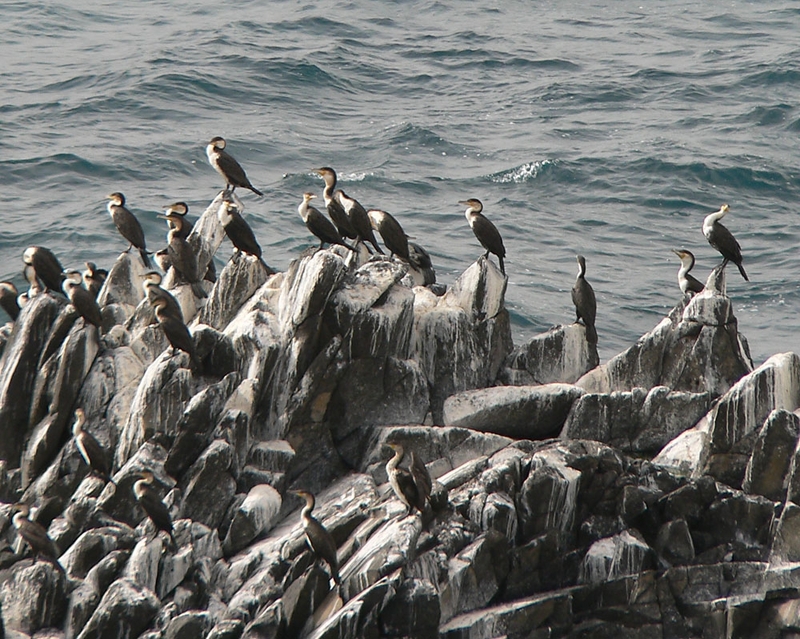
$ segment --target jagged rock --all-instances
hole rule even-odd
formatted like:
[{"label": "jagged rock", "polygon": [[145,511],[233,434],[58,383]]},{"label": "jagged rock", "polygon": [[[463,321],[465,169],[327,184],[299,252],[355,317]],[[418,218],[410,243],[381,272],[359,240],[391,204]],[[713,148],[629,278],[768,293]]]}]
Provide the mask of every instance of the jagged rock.
[{"label": "jagged rock", "polygon": [[286,623],[286,632],[288,637],[300,636],[302,630],[311,617],[315,609],[329,592],[329,585],[330,576],[317,564],[310,567],[302,576],[292,582],[281,597],[282,608]]},{"label": "jagged rock", "polygon": [[441,616],[439,594],[434,586],[430,581],[421,579],[405,579],[392,598],[387,601],[380,614],[380,625],[384,633],[389,636],[406,637],[414,637],[420,639],[437,639],[438,631]]},{"label": "jagged rock", "polygon": [[158,534],[147,538],[143,538],[138,541],[132,551],[123,572],[123,578],[148,590],[155,592],[158,578],[160,561],[164,548],[164,542]]},{"label": "jagged rock", "polygon": [[471,428],[516,438],[541,439],[555,435],[560,431],[573,404],[583,393],[579,387],[563,384],[550,384],[542,386],[499,387],[467,391],[451,397],[445,401],[443,414],[445,425]]},{"label": "jagged rock", "polygon": [[515,385],[547,384],[554,382],[573,383],[600,363],[596,344],[590,344],[586,338],[586,328],[578,323],[565,326],[557,326],[544,333],[534,337],[526,343],[516,348],[507,358],[505,362],[504,379]]},{"label": "jagged rock", "polygon": [[280,510],[282,502],[280,494],[272,486],[262,484],[252,488],[242,503],[236,510],[223,545],[224,550],[226,555],[230,555],[244,548],[260,534],[271,528]]},{"label": "jagged rock", "polygon": [[233,451],[227,442],[216,440],[206,450],[187,472],[181,484],[184,492],[181,509],[184,516],[213,528],[218,527],[227,506],[235,495],[236,483],[230,473]]},{"label": "jagged rock", "polygon": [[134,547],[135,539],[132,530],[126,527],[119,527],[106,526],[87,530],[67,550],[60,558],[60,562],[71,579],[83,579],[104,557],[117,550],[130,550]]},{"label": "jagged rock", "polygon": [[729,453],[734,445],[761,425],[772,410],[781,409],[793,412],[800,404],[800,358],[792,352],[773,356],[753,372],[739,380],[695,426],[681,434],[664,447],[654,459],[655,463],[682,474],[696,476],[703,473],[712,455]]},{"label": "jagged rock", "polygon": [[583,376],[576,384],[591,393],[606,393],[614,391],[629,391],[635,387],[652,388],[663,384],[673,390],[698,393],[707,392],[716,397],[725,393],[743,376],[752,371],[753,366],[745,340],[738,332],[730,300],[726,295],[724,270],[718,266],[709,277],[704,291],[694,296],[688,303],[683,299],[652,331],[641,337],[635,345]]},{"label": "jagged rock", "polygon": [[792,502],[786,501],[778,519],[771,550],[771,555],[770,559],[774,562],[800,562],[800,506]]},{"label": "jagged rock", "polygon": [[231,258],[222,269],[214,286],[198,316],[199,322],[219,330],[223,330],[243,305],[274,273],[267,270],[262,262],[250,255],[239,253]]},{"label": "jagged rock", "polygon": [[180,614],[170,620],[164,629],[163,636],[164,639],[197,639],[205,636],[211,628],[212,620],[207,612],[191,611]]},{"label": "jagged rock", "polygon": [[800,431],[800,418],[793,413],[783,410],[776,410],[769,415],[758,434],[753,451],[746,469],[742,488],[745,492],[761,495],[774,501],[783,501],[786,496],[787,482],[787,475],[794,457]]},{"label": "jagged rock", "polygon": [[682,432],[696,423],[710,408],[710,398],[708,393],[675,392],[663,386],[657,386],[649,390],[636,388],[629,392],[613,392],[609,394],[586,393],[575,401],[560,435],[562,439],[590,439],[603,442],[629,453],[655,453]]},{"label": "jagged rock", "polygon": [[113,582],[103,596],[98,606],[76,639],[116,639],[121,636],[134,637],[146,629],[159,610],[159,601],[153,592],[125,578]]},{"label": "jagged rock", "polygon": [[57,298],[47,294],[39,294],[22,308],[0,362],[0,430],[5,434],[0,440],[0,458],[7,460],[14,467],[18,467],[28,423],[30,404],[38,370],[37,364],[51,327],[64,303],[63,298]]},{"label": "jagged rock", "polygon": [[283,440],[272,440],[268,441],[259,441],[254,443],[250,449],[248,455],[248,462],[262,470],[269,470],[282,472],[286,471],[295,456],[295,451],[287,441]]},{"label": "jagged rock", "polygon": [[220,377],[239,370],[239,364],[237,360],[235,346],[229,336],[209,326],[201,324],[193,324],[192,330],[197,356],[201,363],[202,374],[216,377]]},{"label": "jagged rock", "polygon": [[518,528],[516,508],[512,498],[504,492],[493,492],[488,494],[484,493],[478,493],[471,498],[469,510],[469,519],[479,526],[481,530],[498,532],[511,541],[516,539]]},{"label": "jagged rock", "polygon": [[16,630],[30,634],[59,622],[63,615],[67,605],[66,586],[67,581],[63,571],[52,563],[45,561],[33,562],[26,559],[17,563],[11,568],[10,573],[0,587],[0,600],[3,623],[5,630]]},{"label": "jagged rock", "polygon": [[110,584],[116,579],[122,567],[127,560],[130,552],[118,550],[112,551],[98,562],[86,575],[82,582],[70,595],[65,624],[66,636],[71,639],[77,636],[93,613]]},{"label": "jagged rock", "polygon": [[601,584],[609,580],[640,573],[648,568],[648,559],[652,559],[652,551],[638,531],[632,530],[625,530],[618,534],[595,542],[589,549],[584,557],[579,578],[579,583]]},{"label": "jagged rock", "polygon": [[110,304],[118,304],[135,308],[144,297],[142,283],[144,275],[149,269],[143,265],[138,255],[126,252],[119,255],[111,269],[98,295],[97,300],[101,308]]},{"label": "jagged rock", "polygon": [[675,519],[664,524],[658,532],[655,549],[659,557],[671,565],[682,565],[690,563],[695,558],[695,550],[690,531],[685,519]]}]

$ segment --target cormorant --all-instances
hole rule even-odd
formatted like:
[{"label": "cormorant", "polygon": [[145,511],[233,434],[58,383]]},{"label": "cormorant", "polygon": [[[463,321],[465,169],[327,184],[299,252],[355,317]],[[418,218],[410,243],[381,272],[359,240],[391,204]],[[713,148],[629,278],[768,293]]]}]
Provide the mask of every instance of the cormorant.
[{"label": "cormorant", "polygon": [[720,253],[723,257],[723,267],[730,261],[735,263],[744,279],[749,282],[749,279],[742,264],[742,258],[740,246],[732,234],[720,221],[729,212],[729,204],[722,204],[720,210],[705,217],[703,224],[703,232],[710,245]]},{"label": "cormorant", "polygon": [[102,315],[101,310],[95,298],[87,289],[82,286],[82,274],[76,270],[64,271],[65,279],[63,283],[63,289],[73,307],[84,320],[100,329],[102,325]]},{"label": "cormorant", "polygon": [[380,254],[384,254],[383,250],[378,245],[375,238],[369,216],[366,210],[358,201],[350,197],[342,190],[339,189],[335,191],[334,195],[349,217],[351,225],[357,234],[357,241],[367,242],[371,243],[375,250]]},{"label": "cormorant", "polygon": [[134,494],[137,502],[142,508],[155,527],[157,532],[162,531],[166,532],[169,536],[173,549],[177,550],[177,545],[174,535],[171,517],[168,509],[152,486],[154,482],[154,475],[150,470],[146,470],[139,473],[140,478],[134,483],[133,488]]},{"label": "cormorant", "polygon": [[[23,262],[27,265],[32,266],[38,279],[43,283],[46,288],[55,291],[62,292],[63,272],[63,268],[54,254],[48,248],[37,246],[31,246],[26,249],[23,254]],[[31,281],[26,274],[26,280]]]},{"label": "cormorant", "polygon": [[94,262],[85,262],[86,270],[82,273],[83,285],[96,299],[108,275],[108,270],[98,268]]},{"label": "cormorant", "polygon": [[254,235],[252,229],[242,216],[237,206],[231,202],[223,200],[218,209],[218,218],[228,238],[230,239],[237,251],[256,257],[266,270],[270,270],[262,258],[262,250]]},{"label": "cormorant", "polygon": [[504,264],[504,260],[506,252],[501,235],[493,223],[482,214],[483,206],[480,200],[472,198],[467,200],[458,202],[460,205],[467,206],[465,213],[466,218],[476,237],[486,251],[483,257],[488,258],[489,253],[495,254],[498,258],[501,271],[505,275]]},{"label": "cormorant", "polygon": [[13,510],[17,511],[12,518],[12,523],[20,536],[31,548],[34,555],[34,562],[38,556],[45,557],[61,570],[63,569],[58,562],[59,553],[54,543],[43,526],[37,522],[29,520],[30,509],[29,505],[24,503],[18,503],[13,506]]},{"label": "cormorant", "polygon": [[436,282],[436,276],[430,255],[427,250],[417,243],[408,241],[409,253],[409,262],[412,267],[421,274],[423,279],[422,284],[427,287]]},{"label": "cormorant", "polygon": [[315,506],[315,499],[312,493],[304,490],[291,490],[290,492],[303,498],[306,501],[301,513],[301,520],[307,542],[313,553],[329,565],[332,577],[336,585],[341,586],[341,581],[339,571],[336,545],[331,535],[317,519],[311,514]]},{"label": "cormorant", "polygon": [[678,272],[678,283],[680,288],[684,295],[688,293],[692,295],[703,291],[705,286],[690,273],[695,264],[695,257],[692,252],[685,250],[680,250],[672,249],[672,252],[678,256],[681,262],[681,266]]},{"label": "cormorant", "polygon": [[409,253],[408,238],[401,226],[393,216],[383,210],[371,209],[368,214],[372,227],[380,234],[387,249],[389,249],[392,256],[396,255],[401,258],[407,261],[409,260]]},{"label": "cormorant", "polygon": [[149,271],[142,276],[143,282],[143,288],[145,296],[152,305],[156,299],[161,299],[165,301],[164,307],[162,312],[166,316],[170,316],[184,323],[184,318],[180,304],[171,293],[161,287],[162,275],[157,271]]},{"label": "cormorant", "polygon": [[193,337],[185,323],[175,315],[170,303],[164,296],[160,296],[151,301],[157,320],[172,348],[175,356],[175,350],[182,350],[190,356],[191,368],[198,373],[201,369],[200,361],[197,356]]},{"label": "cormorant", "polygon": [[342,205],[334,196],[334,191],[337,181],[337,177],[335,171],[328,166],[313,170],[323,177],[326,186],[323,192],[323,197],[329,216],[336,226],[340,235],[344,238],[357,239],[357,232],[351,223],[350,217]]},{"label": "cormorant", "polygon": [[125,252],[129,252],[132,247],[138,248],[143,263],[146,268],[152,268],[152,264],[148,255],[144,233],[141,224],[135,216],[125,205],[125,196],[119,192],[115,192],[107,196],[108,202],[107,209],[118,231],[130,244],[128,248]]},{"label": "cormorant", "polygon": [[395,454],[386,465],[386,471],[391,486],[395,494],[408,509],[407,514],[411,515],[415,507],[421,514],[424,510],[426,497],[430,493],[424,482],[418,485],[417,480],[411,472],[399,466],[404,456],[404,450],[402,445],[393,443],[388,444]]},{"label": "cormorant", "polygon": [[107,455],[95,437],[83,429],[86,420],[83,408],[77,408],[74,413],[75,419],[72,429],[77,449],[92,472],[107,482],[114,484],[110,474],[111,470]]},{"label": "cormorant", "polygon": [[193,228],[193,223],[186,217],[188,213],[188,205],[184,202],[174,202],[163,209],[167,212],[164,214],[168,216],[173,215],[180,216],[183,220],[180,230],[181,235],[185,240],[189,236]]},{"label": "cormorant", "polygon": [[409,470],[415,485],[420,495],[420,502],[424,505],[425,501],[429,501],[432,490],[432,479],[427,468],[420,458],[416,454],[413,450],[410,453],[410,459]]},{"label": "cormorant", "polygon": [[21,309],[18,301],[19,293],[15,285],[12,282],[4,281],[0,283],[0,307],[8,314],[12,321],[16,321]]},{"label": "cormorant", "polygon": [[317,197],[314,194],[307,192],[303,194],[303,200],[298,207],[298,211],[306,226],[320,241],[320,250],[325,243],[342,245],[351,250],[355,250],[345,242],[331,221],[327,218],[318,210],[309,204],[310,200]]},{"label": "cormorant", "polygon": [[576,256],[579,267],[577,278],[571,292],[572,300],[576,310],[576,321],[582,320],[586,328],[586,333],[587,341],[591,344],[597,344],[597,334],[595,326],[596,314],[596,299],[595,294],[591,286],[585,278],[586,266],[585,258],[581,255]]},{"label": "cormorant", "polygon": [[197,256],[187,240],[183,229],[186,222],[182,216],[168,210],[167,214],[157,216],[168,221],[169,229],[167,236],[168,244],[167,251],[171,266],[180,276],[183,280],[189,283],[195,296],[201,298],[206,298],[207,294],[202,285],[198,270]]},{"label": "cormorant", "polygon": [[226,181],[226,192],[230,191],[232,193],[236,187],[247,188],[259,196],[263,196],[262,192],[253,187],[240,164],[229,154],[225,151],[226,141],[221,137],[213,137],[206,147],[206,151],[209,162]]}]

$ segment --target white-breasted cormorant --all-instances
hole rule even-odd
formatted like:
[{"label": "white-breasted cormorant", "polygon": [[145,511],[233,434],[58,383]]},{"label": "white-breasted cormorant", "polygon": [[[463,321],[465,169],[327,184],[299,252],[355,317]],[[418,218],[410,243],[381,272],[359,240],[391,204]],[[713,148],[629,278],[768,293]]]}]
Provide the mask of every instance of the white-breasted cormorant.
[{"label": "white-breasted cormorant", "polygon": [[[26,249],[23,254],[23,262],[33,268],[36,276],[43,284],[48,289],[62,293],[62,283],[64,279],[63,272],[63,268],[53,252],[44,247],[36,246],[31,246]],[[26,278],[30,283],[30,279],[26,273]]]},{"label": "white-breasted cormorant", "polygon": [[418,484],[418,479],[409,471],[399,466],[404,456],[404,449],[402,445],[394,443],[386,444],[394,451],[394,455],[386,465],[386,470],[389,481],[394,493],[407,508],[409,516],[416,508],[421,514],[424,510],[425,503],[430,494],[430,490],[425,482]]},{"label": "white-breasted cormorant", "polygon": [[159,218],[167,220],[169,228],[167,236],[168,245],[167,250],[171,266],[184,281],[189,283],[195,296],[201,298],[206,298],[207,294],[201,283],[201,278],[198,271],[197,257],[194,250],[187,240],[184,231],[184,225],[187,221],[180,215],[175,213],[168,209],[166,215],[158,215]]},{"label": "white-breasted cormorant", "polygon": [[161,296],[151,301],[157,320],[173,350],[173,356],[176,350],[181,350],[185,352],[190,356],[191,366],[196,371],[200,371],[200,363],[197,357],[195,346],[194,339],[186,324],[175,315],[171,305],[166,298]]},{"label": "white-breasted cormorant", "polygon": [[298,207],[298,212],[303,220],[309,231],[320,240],[320,249],[322,249],[325,243],[341,245],[351,250],[355,250],[343,240],[339,232],[332,222],[318,210],[309,204],[310,200],[316,198],[314,194],[307,192],[303,194],[303,200]]},{"label": "white-breasted cormorant", "polygon": [[399,223],[392,215],[385,211],[377,209],[370,209],[368,213],[371,225],[381,236],[384,244],[392,256],[396,255],[404,260],[409,261],[409,256],[408,237]]},{"label": "white-breasted cormorant", "polygon": [[385,254],[376,241],[370,219],[366,209],[356,200],[350,197],[342,189],[337,189],[334,194],[335,197],[348,215],[351,224],[357,235],[357,241],[361,241],[366,245],[368,241],[379,254]]},{"label": "white-breasted cormorant", "polygon": [[209,162],[226,181],[226,191],[234,192],[236,187],[246,188],[258,195],[263,197],[263,193],[254,187],[250,182],[244,170],[238,162],[229,154],[225,151],[226,141],[221,137],[218,136],[211,139],[206,147],[206,151]]},{"label": "white-breasted cormorant", "polygon": [[95,296],[82,286],[83,278],[81,273],[77,269],[64,272],[65,278],[63,285],[63,289],[70,302],[78,313],[84,320],[100,329],[102,325],[102,313]]},{"label": "white-breasted cormorant", "polygon": [[167,532],[174,550],[178,548],[174,535],[172,520],[168,509],[159,496],[153,487],[154,479],[154,474],[148,470],[144,470],[139,473],[140,478],[133,484],[133,491],[137,502],[145,512],[156,528],[156,535],[160,531]]},{"label": "white-breasted cormorant", "polygon": [[684,295],[688,293],[692,295],[704,291],[704,285],[689,273],[695,265],[695,257],[692,252],[685,250],[680,250],[672,249],[672,252],[678,256],[681,262],[681,266],[678,272],[678,283],[680,288]]},{"label": "white-breasted cormorant", "polygon": [[63,571],[63,569],[58,562],[59,553],[54,543],[43,526],[37,522],[33,521],[29,519],[30,511],[30,506],[25,503],[18,503],[13,506],[13,510],[17,511],[12,518],[13,525],[22,539],[30,546],[34,555],[34,561],[40,556],[46,558],[58,568]]},{"label": "white-breasted cormorant", "polygon": [[98,476],[106,482],[114,483],[111,477],[111,468],[105,451],[94,436],[83,429],[86,421],[84,409],[78,408],[74,411],[75,421],[72,428],[72,433],[75,439],[76,446],[81,456],[94,474]]},{"label": "white-breasted cormorant", "polygon": [[319,521],[311,514],[315,506],[315,499],[313,494],[304,490],[291,490],[290,492],[304,499],[305,503],[301,513],[301,521],[305,534],[307,542],[313,553],[329,565],[332,577],[336,585],[341,585],[338,562],[336,545],[331,535]]},{"label": "white-breasted cormorant", "polygon": [[329,167],[323,167],[313,170],[324,178],[325,184],[323,195],[328,214],[343,238],[355,239],[358,237],[356,229],[353,226],[349,216],[342,205],[335,196],[335,188],[337,181],[337,176],[334,170]]},{"label": "white-breasted cormorant", "polygon": [[572,300],[576,310],[576,321],[582,320],[586,330],[587,341],[591,344],[597,344],[597,334],[595,326],[596,314],[596,298],[592,287],[585,278],[586,268],[586,263],[585,258],[581,255],[576,256],[579,267],[578,274],[574,285],[571,291]]},{"label": "white-breasted cormorant", "polygon": [[743,278],[747,281],[750,281],[742,264],[742,256],[740,246],[732,234],[720,221],[729,211],[729,204],[722,204],[720,210],[705,217],[703,224],[703,232],[710,245],[720,253],[723,257],[723,267],[730,261],[734,262],[738,268]]},{"label": "white-breasted cormorant", "polygon": [[165,212],[165,215],[169,216],[174,215],[181,217],[183,221],[180,228],[180,234],[185,240],[189,236],[193,228],[193,223],[189,220],[187,216],[189,208],[185,202],[175,202],[164,208]]},{"label": "white-breasted cormorant", "polygon": [[495,225],[487,218],[482,214],[483,208],[481,201],[475,198],[457,202],[461,205],[467,206],[465,213],[466,218],[476,237],[486,251],[484,257],[488,258],[489,253],[495,254],[498,258],[501,271],[505,275],[504,264],[504,260],[506,252],[501,235]]},{"label": "white-breasted cormorant", "polygon": [[96,299],[108,275],[108,271],[105,269],[98,268],[94,262],[85,262],[86,269],[82,274],[83,285]]},{"label": "white-breasted cormorant", "polygon": [[270,270],[262,258],[262,250],[256,238],[252,229],[242,216],[237,205],[224,199],[220,204],[217,213],[219,222],[221,223],[226,234],[238,252],[242,252],[256,257],[266,270]]},{"label": "white-breasted cormorant", "polygon": [[141,224],[135,216],[125,205],[125,196],[119,192],[114,192],[107,196],[108,202],[107,209],[117,229],[124,239],[131,243],[125,252],[129,252],[134,247],[138,249],[143,263],[146,268],[153,268],[147,251],[145,237]]},{"label": "white-breasted cormorant", "polygon": [[161,287],[162,279],[162,275],[157,271],[149,271],[142,276],[143,282],[143,288],[145,296],[151,305],[158,299],[164,300],[162,315],[167,316],[172,316],[184,324],[184,318],[180,304],[172,294]]},{"label": "white-breasted cormorant", "polygon": [[16,287],[12,282],[2,281],[0,284],[0,307],[8,314],[12,321],[16,321],[21,309],[18,301],[19,293]]}]

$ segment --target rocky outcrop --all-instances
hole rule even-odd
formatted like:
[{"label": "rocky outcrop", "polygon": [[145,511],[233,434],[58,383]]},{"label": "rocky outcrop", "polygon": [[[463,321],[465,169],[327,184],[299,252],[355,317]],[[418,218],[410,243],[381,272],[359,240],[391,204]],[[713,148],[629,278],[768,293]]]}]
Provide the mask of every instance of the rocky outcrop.
[{"label": "rocky outcrop", "polygon": [[[100,333],[84,326],[62,299],[44,293],[32,298],[8,336],[0,363],[0,492],[4,503],[26,500],[60,552],[58,564],[33,556],[11,524],[11,507],[0,507],[0,529],[8,548],[0,553],[0,607],[5,632],[28,636],[180,638],[399,637],[789,636],[795,630],[800,587],[800,358],[780,353],[754,370],[724,287],[724,271],[714,271],[704,293],[682,303],[636,345],[600,366],[580,324],[555,328],[514,350],[504,301],[507,279],[482,257],[449,286],[422,286],[403,261],[337,248],[306,251],[282,274],[241,253],[229,258],[204,302],[170,271],[162,283],[177,298],[194,338],[197,361],[171,348],[142,296],[139,260],[121,255],[102,293],[104,325]],[[421,512],[400,502],[387,479],[388,443],[400,444],[423,464],[432,477],[430,497]],[[337,548],[341,586],[306,541],[293,488],[312,490],[317,499],[313,514],[328,530]],[[114,460],[113,484],[90,473],[67,429],[76,406],[85,409],[88,430]],[[189,237],[204,270],[223,241],[215,198]],[[153,493],[171,516],[173,537],[155,527],[132,493],[142,470],[153,472]]]}]

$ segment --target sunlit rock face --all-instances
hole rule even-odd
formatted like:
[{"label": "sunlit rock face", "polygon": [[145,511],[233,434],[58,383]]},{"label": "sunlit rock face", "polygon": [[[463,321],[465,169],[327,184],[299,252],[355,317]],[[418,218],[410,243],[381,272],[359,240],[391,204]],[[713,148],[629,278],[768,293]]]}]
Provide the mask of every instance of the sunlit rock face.
[{"label": "sunlit rock face", "polygon": [[[0,554],[0,608],[6,635],[71,637],[333,637],[770,636],[795,632],[800,588],[800,420],[800,358],[789,352],[753,367],[718,268],[701,294],[683,302],[631,348],[601,365],[580,324],[554,328],[514,349],[505,302],[507,279],[489,260],[478,259],[449,287],[399,260],[342,248],[307,250],[279,274],[249,256],[230,252],[217,216],[221,194],[202,215],[189,239],[203,269],[214,260],[223,267],[203,298],[169,268],[161,284],[175,297],[190,331],[195,358],[172,346],[143,295],[140,260],[123,253],[102,290],[103,330],[87,327],[62,297],[44,293],[32,297],[7,335],[0,365],[0,532],[8,546]],[[86,411],[86,429],[113,463],[111,484],[91,471],[70,431],[76,407]],[[335,547],[341,586],[299,513],[305,501],[289,489],[311,490],[317,500],[311,515],[326,528]],[[11,504],[31,503],[34,519],[54,542],[59,558],[37,557],[23,540],[25,523]],[[429,496],[413,507],[402,486]],[[386,464],[404,447],[399,473]]]}]

